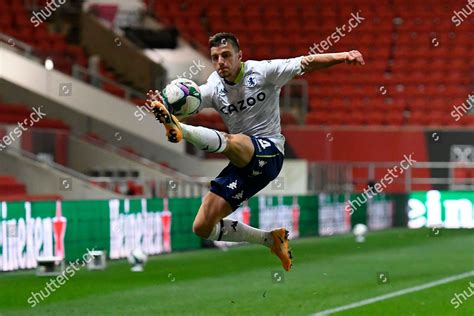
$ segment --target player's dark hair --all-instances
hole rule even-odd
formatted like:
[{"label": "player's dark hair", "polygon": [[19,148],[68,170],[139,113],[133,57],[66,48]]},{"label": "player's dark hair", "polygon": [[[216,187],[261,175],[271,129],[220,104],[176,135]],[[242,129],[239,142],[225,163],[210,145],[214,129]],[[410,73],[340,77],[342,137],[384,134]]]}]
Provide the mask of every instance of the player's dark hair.
[{"label": "player's dark hair", "polygon": [[227,32],[221,32],[214,35],[209,38],[209,48],[215,47],[219,47],[221,45],[225,45],[226,42],[230,42],[230,44],[231,44],[237,53],[240,49],[240,47],[239,42],[237,38],[234,34]]}]

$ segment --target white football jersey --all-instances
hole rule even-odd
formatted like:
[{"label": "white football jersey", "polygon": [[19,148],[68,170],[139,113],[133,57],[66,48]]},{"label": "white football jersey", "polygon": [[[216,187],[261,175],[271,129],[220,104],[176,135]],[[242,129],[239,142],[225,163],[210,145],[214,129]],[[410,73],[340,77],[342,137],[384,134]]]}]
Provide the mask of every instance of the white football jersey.
[{"label": "white football jersey", "polygon": [[279,98],[281,87],[294,77],[303,73],[301,62],[302,57],[259,61],[248,60],[244,64],[244,73],[241,81],[231,86],[214,71],[209,77],[207,83],[200,86],[202,101],[200,108],[211,107],[218,111],[231,134],[241,133],[250,136],[266,137],[273,141],[279,150],[284,154],[284,143],[285,139],[281,133],[280,119]]}]

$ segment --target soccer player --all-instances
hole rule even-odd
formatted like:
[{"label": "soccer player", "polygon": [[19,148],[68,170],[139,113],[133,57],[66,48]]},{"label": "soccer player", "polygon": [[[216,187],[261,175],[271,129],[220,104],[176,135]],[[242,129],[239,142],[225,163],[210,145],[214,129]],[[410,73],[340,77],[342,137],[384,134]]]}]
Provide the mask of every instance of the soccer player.
[{"label": "soccer player", "polygon": [[242,202],[248,199],[267,186],[280,172],[284,158],[284,138],[281,132],[279,106],[279,95],[282,87],[295,76],[341,63],[364,65],[362,54],[357,51],[311,55],[293,58],[261,61],[243,61],[238,39],[232,33],[217,33],[209,39],[210,55],[215,71],[209,77],[207,83],[201,86],[202,102],[201,107],[212,107],[219,112],[229,130],[229,134],[208,128],[184,124],[169,112],[158,96],[148,93],[155,117],[166,127],[168,141],[178,142],[184,139],[204,151],[224,154],[231,161],[211,183],[210,192],[206,195],[194,220],[193,229],[194,233],[205,239],[220,241],[245,242],[261,244],[267,246],[281,261],[284,269],[288,272],[292,264],[292,257],[288,242],[288,232],[284,227],[268,231],[260,230],[241,223],[224,218],[237,209]]}]

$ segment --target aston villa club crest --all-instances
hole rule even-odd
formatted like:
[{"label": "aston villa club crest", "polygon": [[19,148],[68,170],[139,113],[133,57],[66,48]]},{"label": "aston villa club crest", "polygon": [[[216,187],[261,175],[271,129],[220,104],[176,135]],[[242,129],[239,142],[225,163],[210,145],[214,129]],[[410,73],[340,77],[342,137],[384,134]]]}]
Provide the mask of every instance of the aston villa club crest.
[{"label": "aston villa club crest", "polygon": [[245,85],[250,88],[254,87],[257,84],[255,76],[253,74],[248,76],[247,76],[245,80]]},{"label": "aston villa club crest", "polygon": [[226,102],[226,99],[228,91],[224,88],[220,88],[222,89],[217,89],[217,93],[219,100],[223,101],[221,102]]},{"label": "aston villa club crest", "polygon": [[226,94],[229,92],[224,88],[220,89],[218,89],[218,95],[221,97],[226,97]]}]

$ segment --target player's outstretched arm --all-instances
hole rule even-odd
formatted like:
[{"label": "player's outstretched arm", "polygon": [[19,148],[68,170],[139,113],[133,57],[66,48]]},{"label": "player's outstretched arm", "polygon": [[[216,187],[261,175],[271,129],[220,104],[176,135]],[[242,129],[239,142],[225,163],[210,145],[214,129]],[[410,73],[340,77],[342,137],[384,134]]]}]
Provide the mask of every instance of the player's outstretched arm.
[{"label": "player's outstretched arm", "polygon": [[353,50],[348,52],[335,53],[315,54],[304,56],[301,62],[303,69],[306,73],[312,71],[323,69],[334,65],[339,64],[344,62],[348,64],[359,65],[365,65],[362,55],[358,50]]}]

